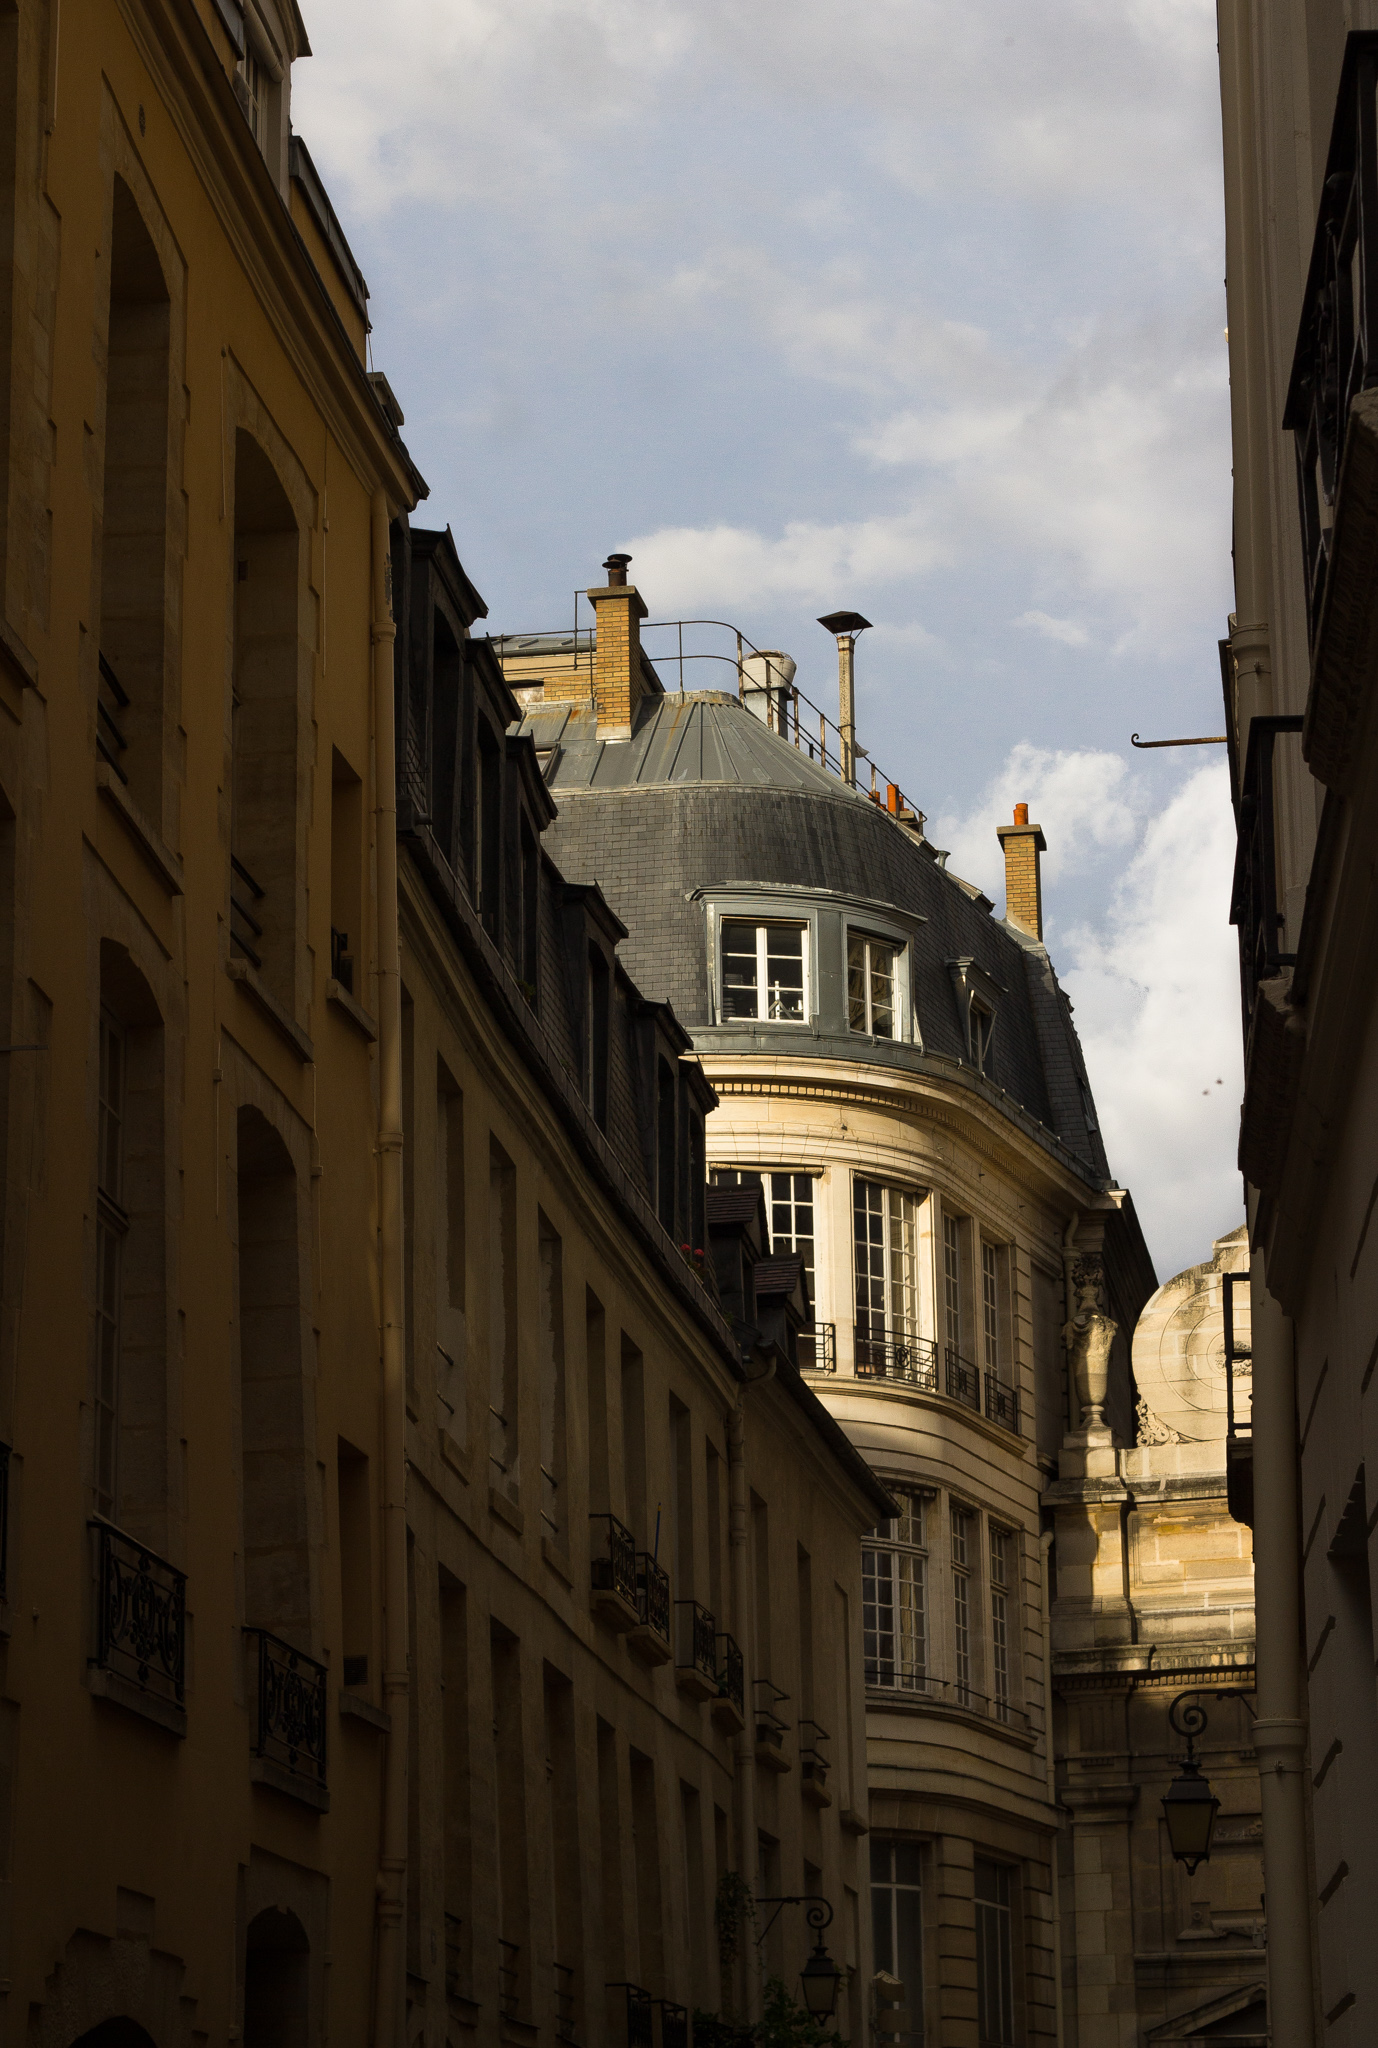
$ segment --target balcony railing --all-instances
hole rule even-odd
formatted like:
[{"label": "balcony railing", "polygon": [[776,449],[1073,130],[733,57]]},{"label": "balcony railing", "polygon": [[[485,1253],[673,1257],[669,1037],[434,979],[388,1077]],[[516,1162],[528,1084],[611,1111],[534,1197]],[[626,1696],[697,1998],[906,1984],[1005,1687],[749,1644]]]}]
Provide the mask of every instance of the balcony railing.
[{"label": "balcony railing", "polygon": [[655,1631],[668,1643],[670,1639],[670,1581],[667,1573],[650,1554],[641,1551],[636,1558],[636,1606],[640,1624]]},{"label": "balcony railing", "polygon": [[574,2047],[577,2042],[575,2003],[575,1966],[555,1962],[554,1967],[554,2030],[556,2040]]},{"label": "balcony railing", "polygon": [[253,907],[265,900],[266,892],[241,861],[231,854],[230,908],[230,942],[255,968],[262,969],[262,960],[256,944],[263,938],[263,926],[255,916]]},{"label": "balcony railing", "polygon": [[979,1693],[969,1683],[939,1678],[925,1671],[901,1665],[897,1661],[867,1657],[864,1667],[865,1684],[868,1689],[906,1698],[915,1702],[924,1700],[954,1706],[1024,1732],[1028,1730],[1028,1715],[1004,1697]]},{"label": "balcony railing", "polygon": [[120,683],[113,666],[102,652],[99,656],[96,741],[98,752],[122,782],[127,785],[128,777],[120,758],[127,750],[128,743],[124,735],[123,715],[130,705],[130,698]]},{"label": "balcony railing", "polygon": [[1333,514],[1351,403],[1356,395],[1378,382],[1378,202],[1378,148],[1375,136],[1375,94],[1378,89],[1378,33],[1351,33],[1347,40],[1283,423],[1293,434],[1297,462],[1309,631],[1315,641],[1329,564]]},{"label": "balcony railing", "polygon": [[446,1999],[462,2002],[466,1999],[462,1944],[462,1921],[460,1916],[444,1912],[445,1968]]},{"label": "balcony railing", "polygon": [[499,2010],[504,2019],[516,2019],[519,1999],[520,1946],[499,1937],[498,1946]]},{"label": "balcony railing", "polygon": [[903,1332],[864,1334],[858,1331],[855,1340],[855,1372],[858,1377],[889,1379],[930,1391],[938,1391],[937,1346],[932,1340],[915,1337]]},{"label": "balcony railing", "polygon": [[977,1367],[949,1345],[944,1347],[944,1386],[947,1397],[980,1413],[981,1404],[981,1374]]},{"label": "balcony railing", "polygon": [[695,1673],[714,1692],[718,1690],[716,1620],[712,1613],[699,1602],[688,1599],[675,1601],[675,1663],[678,1671]]},{"label": "balcony railing", "polygon": [[1019,1421],[1020,1407],[1018,1391],[1004,1384],[992,1371],[984,1374],[986,1418],[1001,1425],[1015,1434],[1019,1434]]},{"label": "balcony railing", "polygon": [[717,1678],[720,1697],[731,1702],[742,1715],[745,1711],[744,1692],[744,1663],[742,1651],[733,1636],[727,1633],[719,1633],[716,1639],[717,1653]]},{"label": "balcony railing", "polygon": [[95,1540],[96,1598],[96,1666],[167,1706],[180,1711],[185,1705],[185,1574],[105,1521],[93,1520],[89,1525]]},{"label": "balcony railing", "polygon": [[836,1341],[835,1324],[823,1322],[800,1332],[798,1339],[798,1362],[800,1371],[813,1371],[833,1374],[836,1370]]},{"label": "balcony railing", "polygon": [[653,2000],[649,1992],[631,1983],[615,1982],[607,1984],[606,1989],[612,1992],[623,1992],[625,1996],[626,2048],[653,2048]]},{"label": "balcony railing", "polygon": [[1281,951],[1278,938],[1285,921],[1279,909],[1274,798],[1274,751],[1278,733],[1300,733],[1304,721],[1297,715],[1255,716],[1250,722],[1247,751],[1237,808],[1237,840],[1230,920],[1238,928],[1244,1033],[1249,1034],[1258,984],[1295,963],[1295,953]]},{"label": "balcony railing", "polygon": [[244,1635],[256,1652],[257,1667],[251,1752],[312,1786],[324,1789],[327,1781],[327,1667],[265,1629],[248,1627]]},{"label": "balcony railing", "polygon": [[590,1514],[590,1522],[606,1524],[605,1547],[601,1555],[595,1550],[591,1567],[591,1583],[594,1593],[615,1593],[634,1609],[637,1604],[637,1553],[633,1533],[613,1513]]},{"label": "balcony railing", "polygon": [[657,2001],[661,2011],[661,2048],[690,2048],[689,2031],[689,2014],[686,2006],[664,1999]]}]

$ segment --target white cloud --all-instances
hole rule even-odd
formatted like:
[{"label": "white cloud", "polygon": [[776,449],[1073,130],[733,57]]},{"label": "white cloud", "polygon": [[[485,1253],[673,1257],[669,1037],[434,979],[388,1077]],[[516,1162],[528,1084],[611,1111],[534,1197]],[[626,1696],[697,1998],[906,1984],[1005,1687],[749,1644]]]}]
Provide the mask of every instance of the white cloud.
[{"label": "white cloud", "polygon": [[1020,615],[1014,622],[1017,626],[1029,628],[1047,639],[1074,648],[1084,647],[1089,644],[1090,636],[1086,628],[1075,621],[1056,618],[1037,610],[1029,610]]},{"label": "white cloud", "polygon": [[935,813],[928,818],[927,835],[934,844],[949,849],[951,870],[981,885],[997,904],[1003,901],[1003,861],[996,828],[1011,823],[1015,804],[1028,803],[1030,822],[1041,825],[1048,843],[1042,870],[1046,886],[1102,855],[1132,845],[1138,836],[1147,797],[1130,781],[1126,762],[1120,756],[1101,750],[1049,750],[1021,741],[970,808],[962,812]]}]

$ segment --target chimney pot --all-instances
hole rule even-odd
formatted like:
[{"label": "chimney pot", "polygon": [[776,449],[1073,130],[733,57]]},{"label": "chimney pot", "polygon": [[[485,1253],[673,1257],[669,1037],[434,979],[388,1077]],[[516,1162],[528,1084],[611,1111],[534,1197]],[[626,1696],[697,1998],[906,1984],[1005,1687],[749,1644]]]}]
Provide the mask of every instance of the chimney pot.
[{"label": "chimney pot", "polygon": [[1028,803],[1019,803],[1014,806],[1013,821],[1016,825],[1028,825]]},{"label": "chimney pot", "polygon": [[624,587],[627,583],[627,570],[632,558],[629,553],[612,553],[602,565],[607,573],[609,587]]}]

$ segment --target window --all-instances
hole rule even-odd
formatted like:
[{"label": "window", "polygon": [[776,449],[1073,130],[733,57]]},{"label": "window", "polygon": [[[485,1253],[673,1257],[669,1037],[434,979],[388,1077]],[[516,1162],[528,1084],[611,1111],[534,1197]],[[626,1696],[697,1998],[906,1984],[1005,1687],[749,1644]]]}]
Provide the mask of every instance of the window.
[{"label": "window", "polygon": [[927,1663],[926,1616],[927,1595],[926,1498],[922,1493],[894,1489],[902,1514],[875,1527],[872,1544],[863,1548],[863,1616],[865,1679],[868,1686],[923,1690]]},{"label": "window", "polygon": [[852,1030],[888,1038],[896,1037],[896,977],[897,949],[892,945],[851,931],[848,935],[848,993],[849,1025]]},{"label": "window", "polygon": [[807,1021],[805,926],[724,919],[722,927],[722,1016],[725,1021],[744,1019],[791,1022]]},{"label": "window", "polygon": [[302,1369],[301,1269],[297,1179],[292,1160],[280,1135],[255,1108],[241,1107],[237,1116],[238,1328],[245,1620],[252,1626],[269,1629],[304,1649],[313,1640],[311,1500],[317,1472],[307,1444],[308,1395]]},{"label": "window", "polygon": [[969,1510],[953,1505],[950,1519],[956,1695],[958,1703],[964,1706],[974,1706],[973,1677],[973,1629],[975,1624],[972,1590],[972,1568],[976,1546],[975,1517]]},{"label": "window", "polygon": [[978,2007],[978,2031],[980,2048],[1015,2048],[1014,2020],[1012,1870],[979,1856],[974,1862],[974,1880]]},{"label": "window", "polygon": [[251,42],[246,42],[242,73],[245,85],[246,112],[255,142],[261,151],[266,151],[268,99],[270,86],[269,74]]},{"label": "window", "polygon": [[814,1179],[810,1174],[771,1170],[762,1176],[770,1206],[770,1224],[772,1247],[776,1254],[789,1253],[800,1257],[807,1277],[810,1302],[814,1300],[814,1252],[815,1248]]},{"label": "window", "polygon": [[989,1530],[992,1675],[992,1708],[997,1718],[1007,1721],[1010,1717],[1012,1640],[1011,1601],[1016,1591],[1014,1579],[1015,1538],[1013,1532],[992,1525]]},{"label": "window", "polygon": [[981,1074],[987,1074],[994,1023],[994,1014],[982,1004],[973,999],[970,1008],[970,1042],[972,1062]]},{"label": "window", "polygon": [[910,2028],[898,2038],[909,2048],[921,2048],[923,2037],[923,2005],[921,1847],[918,1843],[872,1836],[871,1868],[874,1968],[899,1980],[904,1987],[902,2006],[910,2016]]},{"label": "window", "polygon": [[982,1298],[985,1363],[987,1370],[997,1373],[999,1361],[999,1312],[998,1255],[995,1245],[982,1244]]},{"label": "window", "polygon": [[961,1244],[959,1219],[945,1213],[943,1220],[943,1282],[946,1343],[952,1351],[961,1351]]},{"label": "window", "polygon": [[854,1223],[857,1371],[884,1372],[886,1364],[885,1347],[911,1339],[916,1327],[915,1198],[907,1192],[858,1177],[854,1183]]},{"label": "window", "polygon": [[122,1205],[124,1037],[117,1023],[107,1014],[101,1014],[99,1038],[97,1209],[97,1277],[94,1343],[95,1489],[97,1512],[113,1519],[116,1512],[119,1397],[119,1357],[122,1257],[129,1220]]}]

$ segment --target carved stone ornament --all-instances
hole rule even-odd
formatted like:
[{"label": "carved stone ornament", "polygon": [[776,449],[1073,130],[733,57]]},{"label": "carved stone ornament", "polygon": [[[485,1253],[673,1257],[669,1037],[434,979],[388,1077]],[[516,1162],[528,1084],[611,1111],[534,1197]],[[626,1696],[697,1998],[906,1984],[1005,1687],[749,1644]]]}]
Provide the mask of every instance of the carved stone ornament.
[{"label": "carved stone ornament", "polygon": [[1140,1395],[1136,1405],[1137,1439],[1140,1446],[1157,1446],[1181,1443],[1185,1440],[1179,1432],[1166,1424],[1150,1410],[1145,1399]]},{"label": "carved stone ornament", "polygon": [[1114,1320],[1100,1313],[1092,1313],[1069,1326],[1074,1333],[1070,1347],[1070,1356],[1076,1394],[1081,1410],[1080,1428],[1084,1431],[1106,1429],[1104,1408],[1108,1387],[1111,1350],[1119,1327]]}]

